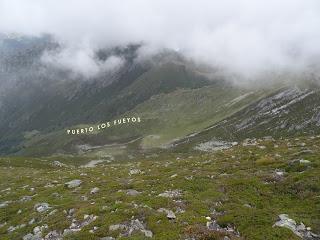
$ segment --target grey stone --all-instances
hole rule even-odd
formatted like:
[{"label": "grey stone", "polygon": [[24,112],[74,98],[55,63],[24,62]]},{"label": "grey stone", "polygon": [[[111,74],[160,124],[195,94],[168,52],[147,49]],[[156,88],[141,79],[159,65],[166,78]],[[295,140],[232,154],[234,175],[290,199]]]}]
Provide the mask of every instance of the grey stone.
[{"label": "grey stone", "polygon": [[63,238],[62,234],[55,230],[54,230],[50,232],[45,236],[44,240],[62,240]]},{"label": "grey stone", "polygon": [[118,224],[112,225],[109,226],[109,231],[125,231],[124,235],[128,236],[132,236],[131,235],[133,232],[138,231],[142,232],[148,238],[153,236],[153,232],[147,229],[146,229],[142,222],[141,223],[139,219],[134,219],[127,223]]},{"label": "grey stone", "polygon": [[51,208],[48,203],[39,203],[35,204],[34,208],[37,212],[41,213],[46,211]]},{"label": "grey stone", "polygon": [[12,202],[13,201],[7,201],[0,203],[0,208],[4,208],[8,206],[8,204]]},{"label": "grey stone", "polygon": [[81,180],[77,179],[73,180],[70,181],[65,183],[65,185],[69,188],[75,188],[80,186],[82,182]]},{"label": "grey stone", "polygon": [[93,187],[95,188],[91,189],[90,194],[95,194],[99,192],[101,190],[97,187]]},{"label": "grey stone", "polygon": [[127,195],[131,196],[135,196],[140,194],[141,193],[133,189],[128,189],[126,192]]},{"label": "grey stone", "polygon": [[54,161],[52,164],[53,166],[58,167],[67,167],[67,165],[63,163],[62,163],[59,161]]},{"label": "grey stone", "polygon": [[22,202],[26,202],[31,201],[33,196],[24,196],[18,201]]},{"label": "grey stone", "polygon": [[301,223],[298,225],[295,220],[291,219],[287,214],[281,214],[277,217],[279,217],[278,221],[272,226],[275,227],[284,227],[291,230],[294,234],[303,239],[314,240],[318,240],[320,239],[320,235],[318,235],[314,233],[311,232],[311,228],[306,227],[303,223]]},{"label": "grey stone", "polygon": [[140,174],[142,173],[140,169],[132,169],[129,171],[129,175],[133,175]]},{"label": "grey stone", "polygon": [[182,191],[180,190],[167,190],[169,191],[165,191],[165,192],[158,195],[158,196],[170,198],[176,198],[181,197],[182,193]]},{"label": "grey stone", "polygon": [[35,235],[31,233],[26,234],[28,235],[23,236],[23,238],[21,239],[26,240],[42,240],[42,239],[41,235]]},{"label": "grey stone", "polygon": [[12,232],[18,229],[23,228],[27,225],[25,224],[19,224],[21,225],[14,226],[10,226],[7,230],[8,232]]},{"label": "grey stone", "polygon": [[167,214],[167,218],[171,220],[176,219],[176,217],[173,211],[163,208],[161,208],[156,211],[160,212],[165,213]]}]

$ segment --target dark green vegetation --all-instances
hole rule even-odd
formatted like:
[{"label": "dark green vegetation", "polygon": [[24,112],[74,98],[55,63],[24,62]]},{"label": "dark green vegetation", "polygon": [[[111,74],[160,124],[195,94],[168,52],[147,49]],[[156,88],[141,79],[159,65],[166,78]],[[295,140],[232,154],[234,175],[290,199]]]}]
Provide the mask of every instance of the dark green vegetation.
[{"label": "dark green vegetation", "polygon": [[[43,236],[54,229],[60,232],[70,227],[73,218],[82,221],[85,215],[93,214],[97,219],[74,234],[69,235],[64,239],[97,239],[107,236],[117,237],[121,231],[108,230],[111,225],[128,222],[132,219],[139,219],[147,229],[153,231],[153,239],[185,239],[192,236],[196,239],[222,239],[226,234],[207,230],[205,217],[209,216],[217,221],[220,226],[235,228],[240,234],[240,238],[229,234],[230,239],[300,239],[286,228],[272,227],[279,214],[285,213],[298,222],[302,222],[316,233],[320,233],[320,161],[319,155],[320,137],[307,136],[305,137],[274,140],[270,139],[259,140],[251,146],[238,145],[226,150],[208,153],[193,151],[186,153],[174,153],[167,151],[157,154],[146,154],[135,160],[103,162],[91,168],[79,167],[88,162],[90,158],[68,157],[29,158],[12,157],[0,158],[0,203],[8,202],[7,206],[0,208],[0,225],[0,233],[1,239],[20,239],[35,227],[47,224],[48,228],[43,230]],[[36,203],[47,202],[51,208],[39,214],[34,208]],[[78,188],[68,189],[64,183],[74,179],[79,179],[83,182]],[[160,207],[175,211],[176,219],[168,220],[166,214],[157,211]],[[178,190],[181,194],[171,198],[163,197],[158,195],[169,190]],[[119,239],[146,239],[140,231],[134,231],[131,236]],[[11,226],[17,226],[23,224],[27,225],[10,233],[6,230]],[[19,201],[24,196],[33,196],[30,201],[23,202]],[[137,190],[139,194],[127,195],[127,189]],[[65,164],[59,167],[52,164],[56,159]],[[91,189],[97,187],[101,190],[95,194],[90,194]],[[68,210],[75,208],[73,216],[68,218]],[[305,163],[296,162],[297,159],[307,160]],[[33,218],[35,223],[27,224]],[[88,232],[98,226],[93,233]],[[276,174],[283,171],[283,175]]]}]

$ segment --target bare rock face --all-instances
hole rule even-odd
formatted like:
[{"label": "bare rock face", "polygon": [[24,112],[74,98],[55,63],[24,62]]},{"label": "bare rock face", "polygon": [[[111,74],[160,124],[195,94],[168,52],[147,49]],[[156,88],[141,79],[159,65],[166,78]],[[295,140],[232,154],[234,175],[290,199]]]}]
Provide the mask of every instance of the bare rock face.
[{"label": "bare rock face", "polygon": [[306,227],[303,223],[297,224],[295,220],[288,218],[290,217],[286,214],[281,214],[280,213],[278,221],[272,226],[274,227],[278,226],[279,227],[284,227],[289,229],[295,234],[299,237],[306,240],[318,240],[320,239],[320,235],[316,234],[311,232],[311,228],[310,227]]}]

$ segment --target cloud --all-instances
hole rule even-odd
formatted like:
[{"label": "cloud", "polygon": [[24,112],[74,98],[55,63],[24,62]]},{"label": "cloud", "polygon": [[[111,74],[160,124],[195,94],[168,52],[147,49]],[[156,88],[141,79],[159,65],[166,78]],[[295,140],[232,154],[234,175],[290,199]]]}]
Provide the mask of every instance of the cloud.
[{"label": "cloud", "polygon": [[122,46],[132,43],[144,43],[148,53],[155,53],[164,48],[177,50],[186,57],[198,62],[221,68],[234,73],[249,77],[265,71],[277,71],[288,70],[303,71],[320,60],[320,2],[316,0],[219,0],[152,0],[124,0],[118,1],[112,0],[28,0],[0,0],[0,32],[16,32],[32,35],[51,34],[68,49],[49,58],[49,62],[61,64],[89,75],[99,72],[101,63],[96,62],[92,54],[95,50],[104,47]]},{"label": "cloud", "polygon": [[120,57],[116,56],[110,56],[105,60],[101,60],[97,58],[94,51],[90,48],[79,48],[75,49],[71,47],[67,47],[57,51],[49,52],[45,52],[41,59],[44,63],[63,70],[70,71],[74,77],[83,77],[87,78],[94,77],[100,73],[114,71],[120,68],[124,64],[124,60]]}]

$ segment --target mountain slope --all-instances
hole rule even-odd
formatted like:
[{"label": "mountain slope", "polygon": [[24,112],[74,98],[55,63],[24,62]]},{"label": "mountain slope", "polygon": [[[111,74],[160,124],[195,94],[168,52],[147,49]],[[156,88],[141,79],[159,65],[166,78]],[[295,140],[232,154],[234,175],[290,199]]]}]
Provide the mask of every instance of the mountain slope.
[{"label": "mountain slope", "polygon": [[[139,104],[147,100],[154,95],[171,92],[181,88],[192,89],[212,84],[206,77],[186,66],[183,62],[177,61],[168,63],[164,57],[158,64],[147,64],[134,61],[135,48],[117,50],[117,54],[126,58],[126,64],[117,72],[102,74],[91,80],[74,79],[70,78],[67,72],[62,72],[55,69],[49,69],[38,62],[38,54],[35,61],[29,59],[31,66],[27,64],[21,74],[17,74],[11,69],[4,69],[1,73],[1,78],[6,79],[14,76],[18,79],[15,87],[8,88],[0,99],[0,153],[5,154],[17,152],[17,146],[24,141],[25,137],[29,132],[47,134],[78,124],[94,124],[98,122],[110,120],[132,109]],[[7,60],[14,59],[13,54],[30,56],[29,51],[34,51],[31,45],[31,49],[10,53]]]},{"label": "mountain slope", "polygon": [[189,138],[175,143],[181,148],[188,146],[194,147],[195,145],[216,139],[231,141],[237,141],[249,138],[255,138],[267,136],[271,136],[278,138],[289,136],[298,136],[308,134],[320,134],[320,88],[317,86],[295,86],[291,87],[285,87],[252,104],[240,111],[218,123],[213,125]]},{"label": "mountain slope", "polygon": [[[217,80],[210,85],[195,89],[179,89],[173,92],[156,95],[140,104],[130,111],[116,118],[136,116],[141,118],[141,123],[137,124],[131,124],[113,127],[92,134],[82,135],[67,135],[65,129],[47,134],[39,134],[24,140],[20,154],[26,154],[30,155],[39,154],[51,154],[60,152],[69,153],[79,153],[79,146],[87,145],[91,153],[103,151],[107,155],[112,155],[115,148],[110,149],[110,144],[125,144],[126,152],[122,148],[121,152],[125,154],[131,149],[136,151],[145,150],[156,148],[167,148],[171,146],[171,143],[197,131],[201,131],[205,128],[228,117],[260,99],[266,96],[268,92],[276,91],[274,89],[264,90],[257,90],[236,88],[226,83]],[[85,124],[69,127],[72,129],[88,127],[91,125]],[[134,143],[130,143],[135,139]]]}]

